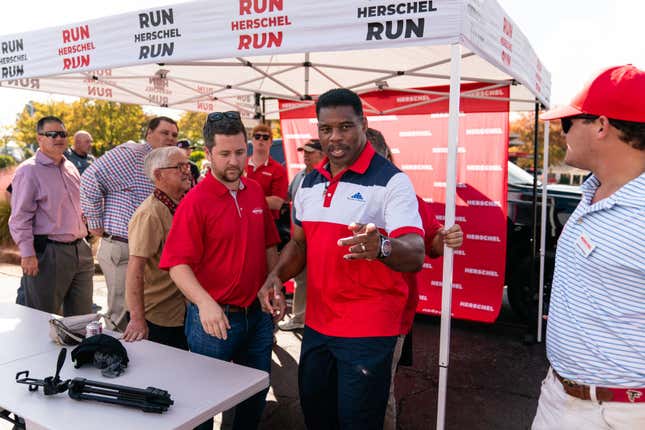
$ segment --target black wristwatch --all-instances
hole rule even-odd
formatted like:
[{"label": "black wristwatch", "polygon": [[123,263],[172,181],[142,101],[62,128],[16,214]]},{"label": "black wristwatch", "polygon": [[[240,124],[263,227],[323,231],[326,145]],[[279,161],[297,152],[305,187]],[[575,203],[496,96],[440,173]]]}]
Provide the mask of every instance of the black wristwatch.
[{"label": "black wristwatch", "polygon": [[377,256],[378,259],[384,259],[390,256],[391,254],[392,249],[392,245],[390,240],[387,236],[380,235],[380,239],[379,250]]}]

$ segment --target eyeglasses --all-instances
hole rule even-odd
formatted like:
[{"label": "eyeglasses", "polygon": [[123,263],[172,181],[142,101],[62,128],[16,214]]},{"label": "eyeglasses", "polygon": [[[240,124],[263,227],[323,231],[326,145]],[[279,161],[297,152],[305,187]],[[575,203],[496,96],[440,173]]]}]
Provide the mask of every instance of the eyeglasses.
[{"label": "eyeglasses", "polygon": [[241,117],[239,112],[235,111],[227,111],[225,112],[214,112],[210,113],[207,117],[207,121],[210,122],[217,122],[222,120],[226,118],[226,119],[235,120],[241,120]]},{"label": "eyeglasses", "polygon": [[173,166],[170,166],[158,168],[160,170],[172,169],[176,169],[180,171],[185,170],[186,170],[189,168],[190,164],[186,162],[180,162]]},{"label": "eyeglasses", "polygon": [[256,140],[262,140],[267,141],[269,140],[271,136],[268,134],[255,133],[252,137]]},{"label": "eyeglasses", "polygon": [[575,119],[592,120],[599,118],[599,116],[586,114],[581,114],[579,115],[571,116],[569,117],[561,118],[562,129],[564,134],[567,134],[571,128],[573,124],[573,120]]},{"label": "eyeglasses", "polygon": [[47,131],[45,132],[39,132],[38,135],[49,137],[49,138],[54,139],[57,137],[65,138],[68,137],[68,133],[65,131]]}]

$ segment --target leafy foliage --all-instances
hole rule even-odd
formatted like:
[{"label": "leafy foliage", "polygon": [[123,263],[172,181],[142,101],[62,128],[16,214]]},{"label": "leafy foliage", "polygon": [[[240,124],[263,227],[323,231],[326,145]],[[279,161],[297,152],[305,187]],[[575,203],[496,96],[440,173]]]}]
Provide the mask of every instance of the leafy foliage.
[{"label": "leafy foliage", "polygon": [[72,104],[73,115],[67,126],[69,130],[77,131],[82,129],[89,132],[94,139],[93,154],[98,156],[117,145],[130,140],[138,141],[143,138],[149,117],[143,111],[142,106],[99,100],[80,99]]},{"label": "leafy foliage", "polygon": [[72,103],[51,101],[47,103],[31,102],[34,114],[30,115],[30,109],[26,106],[19,115],[14,130],[14,137],[25,145],[36,143],[36,126],[38,119],[44,116],[51,115],[57,116],[63,120],[68,131],[72,134],[79,130],[85,130],[92,135],[94,142],[92,153],[97,157],[115,146],[128,140],[139,141],[142,137],[149,119],[140,106],[101,100],[80,99]]},{"label": "leafy foliage", "polygon": [[[518,139],[524,143],[520,146],[520,151],[530,154],[530,158],[519,159],[517,163],[521,168],[529,169],[533,169],[533,150],[534,146],[533,141],[535,118],[534,113],[527,113],[522,115],[510,124],[510,132],[519,135]],[[554,166],[562,163],[566,152],[566,141],[562,131],[560,121],[551,121],[549,132],[549,165]],[[542,166],[543,154],[544,130],[544,123],[540,122],[538,129],[538,165]]]},{"label": "leafy foliage", "polygon": [[185,112],[180,118],[178,122],[180,138],[185,138],[190,140],[195,146],[203,146],[203,128],[207,117],[207,113],[191,112]]},{"label": "leafy foliage", "polygon": [[192,151],[190,156],[190,160],[199,165],[200,164],[199,161],[205,158],[205,152],[200,150],[195,150],[197,151]]},{"label": "leafy foliage", "polygon": [[12,157],[8,155],[0,154],[0,169],[15,165],[16,163],[15,159]]},{"label": "leafy foliage", "polygon": [[5,200],[0,200],[0,246],[3,246],[13,244],[13,241],[10,234],[9,229],[8,223],[11,212],[11,207],[9,201]]},{"label": "leafy foliage", "polygon": [[57,116],[67,125],[68,131],[72,131],[68,123],[71,117],[71,105],[65,102],[51,101],[47,103],[30,102],[33,109],[33,116],[30,112],[30,108],[27,104],[18,116],[14,129],[14,135],[17,141],[25,145],[36,144],[37,140],[36,124],[41,117],[48,116]]}]

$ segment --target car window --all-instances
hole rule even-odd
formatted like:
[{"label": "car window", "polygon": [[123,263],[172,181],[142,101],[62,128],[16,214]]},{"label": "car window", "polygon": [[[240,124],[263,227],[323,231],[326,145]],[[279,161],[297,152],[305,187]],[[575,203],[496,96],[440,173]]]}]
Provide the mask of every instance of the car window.
[{"label": "car window", "polygon": [[[508,164],[508,183],[511,185],[527,185],[525,184],[533,185],[533,176],[515,164],[509,161]],[[538,180],[538,186],[540,183]]]}]

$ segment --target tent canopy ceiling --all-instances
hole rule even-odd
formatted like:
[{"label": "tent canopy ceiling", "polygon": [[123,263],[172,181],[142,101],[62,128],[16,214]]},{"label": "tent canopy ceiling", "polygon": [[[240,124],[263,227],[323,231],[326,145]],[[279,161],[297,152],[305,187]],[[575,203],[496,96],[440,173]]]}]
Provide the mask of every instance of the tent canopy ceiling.
[{"label": "tent canopy ceiling", "polygon": [[[532,110],[535,98],[548,107],[550,78],[524,36],[494,0],[456,0],[403,2],[382,0],[375,8],[363,1],[331,0],[322,5],[312,0],[241,0],[224,6],[219,2],[200,1],[146,10],[27,33],[0,37],[2,71],[0,75],[0,85],[70,95],[203,112],[236,109],[252,117],[257,111],[256,94],[266,98],[266,113],[277,113],[275,98],[307,101],[333,87],[348,87],[360,93],[380,88],[400,89],[446,85],[450,77],[450,43],[462,43],[462,82],[488,82],[490,90],[470,95],[476,97],[496,97],[495,86],[511,84],[510,110]],[[374,36],[380,27],[381,40]]]}]

